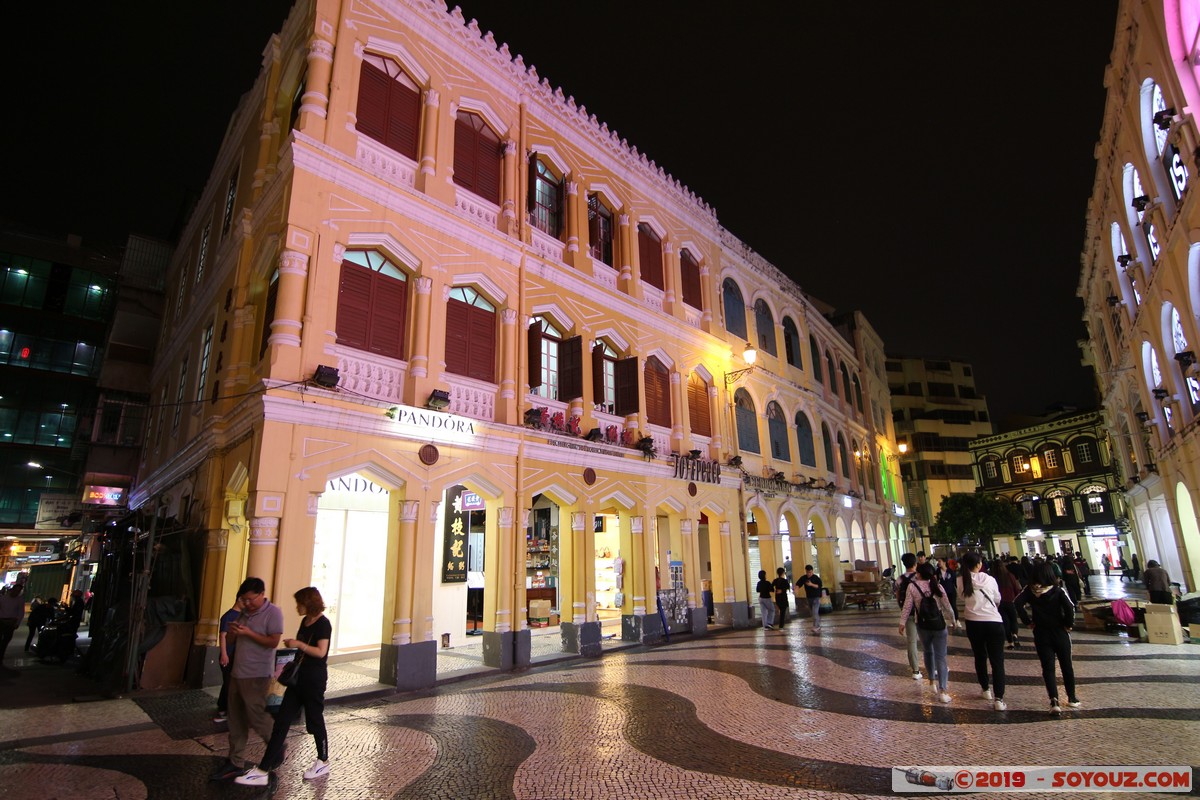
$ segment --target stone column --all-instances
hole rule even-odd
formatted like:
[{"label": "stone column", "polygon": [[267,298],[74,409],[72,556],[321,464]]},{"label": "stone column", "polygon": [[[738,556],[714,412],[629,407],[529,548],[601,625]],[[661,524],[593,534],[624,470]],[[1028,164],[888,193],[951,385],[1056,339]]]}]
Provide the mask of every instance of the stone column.
[{"label": "stone column", "polygon": [[319,140],[323,140],[329,100],[328,96],[333,56],[333,44],[315,36],[310,43],[307,59],[307,74],[305,78],[305,91],[301,98],[299,127],[303,129],[307,135]]},{"label": "stone column", "polygon": [[437,161],[437,144],[439,117],[439,92],[433,89],[427,89],[423,95],[423,115],[422,134],[418,159],[419,165],[415,183],[418,190],[427,191],[429,182],[436,175]]},{"label": "stone column", "polygon": [[627,293],[632,293],[632,280],[633,274],[631,253],[633,249],[631,230],[631,219],[629,214],[623,213],[618,216],[619,225],[618,229],[619,257],[616,261],[619,266],[618,288]]},{"label": "stone column", "polygon": [[[528,666],[531,661],[531,634],[526,613],[527,605],[527,596],[525,582],[526,570],[522,568],[528,552],[524,533],[530,526],[531,509],[523,506],[529,499],[522,494],[518,501],[520,505],[520,527],[514,534],[512,545],[513,567],[506,580],[510,579],[512,583],[511,599],[514,660],[514,667]],[[561,603],[562,589],[560,581],[558,598]]]},{"label": "stone column", "polygon": [[513,507],[499,507],[497,517],[494,550],[496,557],[492,580],[485,580],[485,605],[484,609],[485,629],[483,635],[483,659],[485,665],[503,670],[513,669],[515,659],[514,638],[512,623],[513,615],[512,597],[514,593],[508,576],[516,574],[514,559]]},{"label": "stone column", "polygon": [[271,346],[299,347],[301,342],[301,319],[304,309],[304,295],[307,273],[308,255],[292,250],[284,250],[279,256],[279,282],[275,310],[275,318],[269,322],[271,331],[269,342]]},{"label": "stone column", "polygon": [[578,194],[578,186],[575,181],[566,180],[566,201],[567,245],[568,261],[575,263],[571,255],[579,253],[580,249],[579,238],[579,226],[580,204]]},{"label": "stone column", "polygon": [[436,681],[436,666],[437,644],[431,640],[416,640],[413,633],[418,629],[413,623],[417,585],[417,522],[420,502],[404,500],[399,502],[399,519],[395,577],[393,587],[393,616],[391,641],[382,643],[380,657],[380,682],[396,686],[399,691],[431,687]]},{"label": "stone column", "polygon": [[[601,655],[600,639],[601,625],[595,614],[595,550],[593,514],[583,512],[572,512],[571,517],[572,555],[574,578],[571,594],[571,622],[560,622],[563,651],[592,657]],[[560,594],[560,614],[566,611],[565,604]]]},{"label": "stone column", "polygon": [[277,551],[279,538],[279,517],[255,517],[250,520],[250,528],[249,551],[246,577],[257,577],[263,580],[267,590],[268,597],[273,598],[278,594],[273,587]]},{"label": "stone column", "polygon": [[197,661],[202,664],[201,681],[203,686],[218,686],[223,682],[219,661],[218,638],[219,620],[224,610],[221,591],[226,565],[227,548],[229,532],[223,528],[207,531],[205,557],[202,574],[200,599],[199,620],[193,640],[192,654],[193,664]]},{"label": "stone column", "polygon": [[663,242],[664,312],[674,315],[676,310],[677,288],[679,276],[679,260],[676,253],[674,242],[669,239]]},{"label": "stone column", "polygon": [[[410,359],[409,376],[413,378],[422,378],[428,376],[429,348],[430,334],[429,329],[430,321],[432,278],[418,275],[413,282],[416,290],[414,309],[413,339]],[[411,402],[411,398],[406,392],[406,396]]]},{"label": "stone column", "polygon": [[686,409],[686,400],[680,372],[676,369],[672,369],[669,373],[669,402],[671,410],[672,420],[670,439],[672,452],[685,453],[684,442],[684,423],[687,418]]},{"label": "stone column", "polygon": [[502,423],[516,424],[516,390],[518,367],[518,352],[521,340],[517,333],[519,315],[516,309],[506,308],[501,311],[501,352],[500,393],[495,422]]},{"label": "stone column", "polygon": [[698,520],[688,519],[680,519],[680,532],[682,543],[682,551],[681,558],[684,562],[685,583],[688,591],[688,606],[691,619],[691,630],[694,635],[703,635],[707,633],[707,612],[703,605],[700,580],[701,566],[698,537],[694,534],[698,527]]},{"label": "stone column", "polygon": [[501,218],[499,225],[501,232],[511,236],[516,235],[516,212],[518,188],[518,172],[517,143],[510,139],[503,143],[503,160]]}]

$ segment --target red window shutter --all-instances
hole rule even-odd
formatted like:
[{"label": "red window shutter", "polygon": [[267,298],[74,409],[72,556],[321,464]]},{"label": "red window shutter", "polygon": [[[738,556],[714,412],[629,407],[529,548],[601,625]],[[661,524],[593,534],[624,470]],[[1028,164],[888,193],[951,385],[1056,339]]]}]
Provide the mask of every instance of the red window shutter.
[{"label": "red window shutter", "polygon": [[681,279],[683,299],[687,305],[699,310],[703,309],[702,291],[699,264],[686,249],[681,254]]},{"label": "red window shutter", "polygon": [[534,389],[542,385],[541,360],[542,322],[536,319],[527,330],[528,377],[530,389]]},{"label": "red window shutter", "polygon": [[606,402],[604,391],[604,345],[600,343],[596,343],[593,347],[591,353],[591,359],[593,390],[593,404],[599,405]]},{"label": "red window shutter", "polygon": [[447,304],[447,311],[445,355],[447,371],[453,374],[464,375],[468,374],[469,331],[468,318],[470,307],[461,301],[451,298]]},{"label": "red window shutter", "polygon": [[694,373],[689,377],[688,388],[688,407],[690,424],[692,433],[703,436],[711,436],[711,426],[708,385],[698,374]]},{"label": "red window shutter", "polygon": [[468,316],[469,332],[469,344],[468,377],[490,382],[495,381],[495,314],[482,308],[470,307]]},{"label": "red window shutter", "polygon": [[638,400],[638,361],[636,357],[617,360],[615,366],[616,399],[614,412],[618,415],[625,416],[636,413],[639,407]]},{"label": "red window shutter", "polygon": [[390,85],[396,83],[387,74],[370,64],[364,61],[360,73],[359,91],[356,112],[358,130],[376,140],[386,144],[386,136],[388,113],[388,102]]},{"label": "red window shutter", "polygon": [[661,241],[647,225],[641,224],[638,231],[640,266],[640,271],[642,280],[661,290],[664,288],[662,249]]},{"label": "red window shutter", "polygon": [[479,196],[495,203],[500,204],[500,189],[502,162],[502,154],[499,141],[491,133],[490,129],[486,129],[479,134],[476,164],[477,185],[475,191]]},{"label": "red window shutter", "polygon": [[418,140],[420,105],[419,93],[398,81],[392,80],[389,86],[388,124],[386,144],[391,148],[404,155],[415,160],[418,153]]},{"label": "red window shutter", "polygon": [[582,337],[577,336],[561,341],[559,349],[559,399],[570,400],[583,397],[582,379]]},{"label": "red window shutter", "polygon": [[454,150],[453,167],[454,172],[453,179],[456,184],[472,191],[476,191],[475,169],[475,163],[477,155],[475,148],[475,130],[468,120],[470,115],[461,113],[455,122]]},{"label": "red window shutter", "polygon": [[648,423],[669,427],[671,423],[669,385],[669,377],[666,370],[657,359],[652,358],[647,360],[645,373],[646,413]]},{"label": "red window shutter", "polygon": [[369,341],[368,349],[372,352],[398,359],[404,358],[404,346],[406,315],[406,294],[407,284],[394,278],[376,274],[374,276],[373,295],[371,305]]},{"label": "red window shutter", "polygon": [[341,268],[337,320],[337,343],[358,349],[368,349],[368,341],[371,316],[371,286],[373,274],[370,270],[344,261]]}]

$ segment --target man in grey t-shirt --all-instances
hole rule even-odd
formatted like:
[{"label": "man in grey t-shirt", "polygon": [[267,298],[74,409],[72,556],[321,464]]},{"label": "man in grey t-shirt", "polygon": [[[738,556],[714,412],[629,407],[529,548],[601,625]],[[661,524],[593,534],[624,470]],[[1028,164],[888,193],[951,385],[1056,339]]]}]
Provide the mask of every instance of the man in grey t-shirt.
[{"label": "man in grey t-shirt", "polygon": [[267,743],[270,739],[274,721],[266,710],[266,699],[275,671],[275,651],[283,632],[283,611],[266,598],[264,581],[252,577],[246,579],[238,589],[238,598],[243,602],[243,612],[239,620],[229,624],[226,635],[236,642],[237,655],[231,673],[228,699],[229,759],[212,775],[214,779],[227,779],[242,775],[250,767],[242,757],[251,727]]}]

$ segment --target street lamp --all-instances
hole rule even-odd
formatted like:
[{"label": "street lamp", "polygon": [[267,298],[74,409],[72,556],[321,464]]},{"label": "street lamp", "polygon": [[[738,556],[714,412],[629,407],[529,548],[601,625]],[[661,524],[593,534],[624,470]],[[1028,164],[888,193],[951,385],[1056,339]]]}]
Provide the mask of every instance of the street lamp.
[{"label": "street lamp", "polygon": [[746,343],[743,353],[743,359],[747,366],[741,369],[726,373],[724,378],[726,387],[729,387],[742,377],[752,371],[757,357],[757,351],[750,343]]}]

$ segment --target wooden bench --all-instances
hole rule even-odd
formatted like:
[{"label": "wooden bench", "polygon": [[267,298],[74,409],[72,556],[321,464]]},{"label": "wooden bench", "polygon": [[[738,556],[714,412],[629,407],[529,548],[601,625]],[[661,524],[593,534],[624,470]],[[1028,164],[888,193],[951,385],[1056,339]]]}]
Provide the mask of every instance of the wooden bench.
[{"label": "wooden bench", "polygon": [[841,591],[845,593],[845,605],[855,604],[861,609],[871,608],[880,609],[881,596],[878,581],[861,582],[843,581],[841,585]]}]

